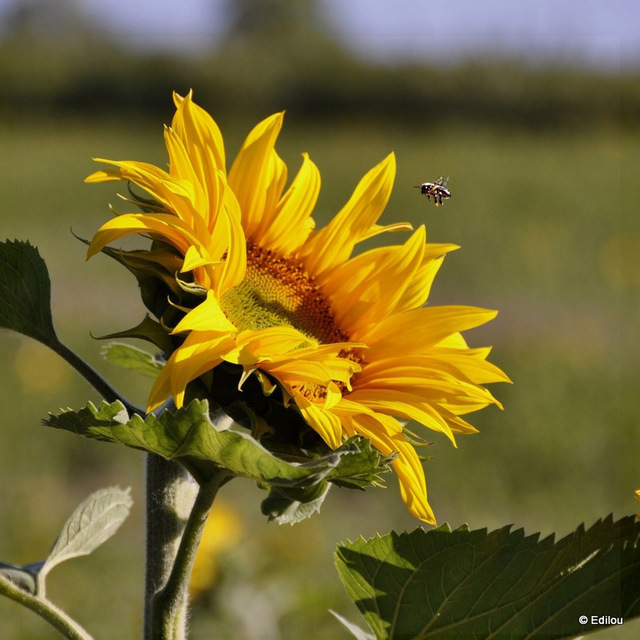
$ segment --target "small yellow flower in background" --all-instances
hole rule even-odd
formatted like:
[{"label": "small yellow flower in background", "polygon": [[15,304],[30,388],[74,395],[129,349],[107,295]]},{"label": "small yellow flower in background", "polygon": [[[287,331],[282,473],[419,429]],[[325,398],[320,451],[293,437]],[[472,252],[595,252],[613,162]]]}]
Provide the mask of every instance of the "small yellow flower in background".
[{"label": "small yellow flower in background", "polygon": [[[640,490],[636,490],[635,493],[636,499],[639,503],[640,501]],[[639,520],[640,518],[640,513],[637,513],[636,516]]]},{"label": "small yellow flower in background", "polygon": [[219,555],[226,550],[234,547],[242,533],[243,528],[237,512],[230,506],[217,499],[215,506],[211,512],[205,526],[194,563],[190,581],[190,593],[192,598],[196,598],[214,585],[218,577]]},{"label": "small yellow flower in background", "polygon": [[53,392],[70,384],[71,380],[71,371],[66,363],[52,351],[34,340],[28,339],[22,341],[15,355],[13,363],[16,374],[25,389],[35,392]]},{"label": "small yellow flower in background", "polygon": [[99,160],[113,166],[89,176],[89,183],[124,179],[145,190],[151,199],[130,198],[144,213],[124,213],[101,226],[87,250],[90,257],[121,236],[140,233],[154,240],[145,258],[174,274],[179,287],[200,297],[169,330],[183,342],[177,343],[149,396],[149,412],[172,396],[178,408],[184,404],[187,384],[226,362],[243,368],[240,387],[249,375],[257,376],[267,394],[278,388],[330,448],[337,448],[346,438],[358,434],[369,439],[383,455],[392,455],[404,503],[417,518],[435,524],[435,517],[428,502],[424,469],[414,446],[424,441],[404,429],[404,422],[412,420],[443,434],[455,445],[455,435],[477,432],[462,416],[492,404],[500,405],[483,384],[508,381],[507,375],[486,360],[490,348],[469,348],[461,332],[491,321],[497,312],[466,306],[425,307],[433,280],[446,254],[458,247],[450,244],[427,244],[423,225],[411,233],[404,244],[373,249],[352,257],[356,244],[388,231],[412,231],[407,222],[382,227],[377,223],[389,199],[395,176],[395,156],[391,154],[362,177],[350,199],[327,226],[316,231],[312,214],[320,189],[320,172],[305,152],[300,169],[286,190],[288,169],[274,149],[283,121],[282,112],[271,116],[254,127],[227,173],[223,137],[211,116],[193,102],[191,93],[185,97],[175,96],[176,112],[171,126],[164,130],[169,159],[169,171],[145,163]]}]

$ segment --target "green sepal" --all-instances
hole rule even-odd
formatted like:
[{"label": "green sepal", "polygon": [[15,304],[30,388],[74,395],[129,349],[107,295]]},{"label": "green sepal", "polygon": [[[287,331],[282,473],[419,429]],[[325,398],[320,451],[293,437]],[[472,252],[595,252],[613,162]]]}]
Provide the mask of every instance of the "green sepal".
[{"label": "green sepal", "polygon": [[265,510],[269,518],[281,522],[294,522],[317,510],[330,484],[363,486],[363,478],[371,478],[371,485],[379,480],[379,474],[387,469],[387,459],[381,455],[373,456],[371,447],[361,439],[351,439],[337,450],[316,458],[306,460],[304,464],[288,462],[270,452],[244,429],[240,427],[218,406],[211,411],[207,400],[194,400],[188,406],[175,411],[165,410],[158,416],[151,414],[144,419],[136,415],[131,418],[120,402],[104,403],[97,407],[92,402],[79,411],[66,411],[58,415],[52,415],[44,421],[45,425],[70,431],[94,439],[116,443],[158,454],[168,460],[174,460],[185,466],[200,484],[210,480],[222,466],[236,476],[251,478],[270,493]]},{"label": "green sepal", "polygon": [[100,340],[130,338],[140,339],[152,343],[168,355],[176,348],[167,330],[162,327],[157,321],[146,315],[144,319],[137,326],[125,330],[100,336],[95,336],[96,339]]},{"label": "green sepal", "polygon": [[59,344],[53,325],[50,306],[51,292],[50,280],[46,264],[39,254],[38,249],[28,242],[8,241],[0,243],[0,326],[33,338],[50,347]]},{"label": "green sepal", "polygon": [[[629,619],[640,614],[638,587],[640,583],[640,523],[630,516],[614,522],[610,515],[586,530],[583,525],[555,544],[552,535],[539,541],[539,534],[526,536],[522,530],[511,531],[509,526],[488,533],[486,529],[471,531],[465,527],[451,531],[447,525],[427,532],[420,528],[410,533],[387,535],[340,545],[336,554],[338,571],[347,591],[363,614],[378,639],[407,638],[420,639],[471,638],[565,638],[578,636],[606,625],[591,623],[592,614]],[[579,622],[582,615],[587,617],[587,623]]]},{"label": "green sepal", "polygon": [[381,486],[385,483],[379,473],[390,471],[389,463],[393,456],[383,457],[373,446],[370,440],[358,436],[348,440],[336,451],[314,460],[313,465],[319,460],[325,460],[329,462],[326,475],[318,475],[310,485],[301,486],[283,482],[273,483],[271,494],[262,504],[262,512],[271,519],[283,523],[293,524],[319,511],[331,484],[345,488],[364,490],[367,486]]},{"label": "green sepal", "polygon": [[347,441],[341,448],[351,446],[357,455],[346,456],[336,468],[329,474],[328,479],[337,486],[346,488],[363,490],[367,487],[384,485],[384,481],[378,474],[391,471],[391,463],[396,456],[394,453],[386,457],[381,455],[369,439],[355,437]]},{"label": "green sepal", "polygon": [[134,205],[141,209],[145,213],[167,213],[167,209],[160,204],[156,199],[145,197],[133,191],[132,184],[129,180],[127,183],[127,189],[131,197],[128,197],[118,194],[120,198],[124,201]]},{"label": "green sepal", "polygon": [[183,263],[174,252],[163,248],[148,250],[137,250],[127,251],[106,246],[101,251],[111,257],[124,266],[134,275],[140,287],[141,295],[144,305],[157,317],[162,317],[165,307],[165,302],[169,293],[179,297],[181,291],[175,279],[175,273],[181,269]]},{"label": "green sepal", "polygon": [[207,289],[201,285],[194,282],[190,282],[182,279],[176,276],[176,281],[179,286],[182,290],[184,292],[202,300],[206,297],[207,293]]},{"label": "green sepal", "polygon": [[[162,317],[168,305],[167,301],[168,295],[180,296],[180,288],[176,281],[175,274],[179,272],[182,267],[182,260],[170,246],[159,242],[154,242],[151,250],[130,250],[116,249],[108,246],[102,247],[101,252],[112,258],[129,270],[135,277],[140,287],[142,300],[148,310],[158,318]],[[90,245],[89,241],[75,234],[76,238],[86,245]],[[125,201],[131,201],[125,197]]]}]

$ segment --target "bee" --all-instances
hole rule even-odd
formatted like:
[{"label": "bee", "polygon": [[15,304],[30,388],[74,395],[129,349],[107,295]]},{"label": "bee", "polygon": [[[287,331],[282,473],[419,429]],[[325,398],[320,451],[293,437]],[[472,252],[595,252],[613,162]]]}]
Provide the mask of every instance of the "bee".
[{"label": "bee", "polygon": [[434,203],[437,207],[443,203],[443,199],[447,199],[451,197],[451,194],[449,190],[445,188],[449,178],[440,177],[434,182],[426,182],[415,186],[415,188],[421,188],[421,195],[426,195],[429,200],[433,197]]}]

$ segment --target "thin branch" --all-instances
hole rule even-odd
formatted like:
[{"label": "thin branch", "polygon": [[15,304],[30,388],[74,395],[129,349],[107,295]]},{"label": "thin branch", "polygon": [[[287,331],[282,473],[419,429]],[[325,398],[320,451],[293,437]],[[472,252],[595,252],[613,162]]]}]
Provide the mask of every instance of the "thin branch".
[{"label": "thin branch", "polygon": [[130,415],[136,414],[144,416],[145,412],[141,409],[131,404],[120,394],[94,369],[64,344],[59,341],[46,344],[52,349],[82,375],[97,392],[108,402],[113,402],[118,400],[123,404]]},{"label": "thin branch", "polygon": [[33,611],[48,622],[70,640],[93,640],[92,636],[76,622],[63,611],[46,599],[31,594],[14,585],[11,581],[3,576],[0,576],[0,592],[16,602]]}]

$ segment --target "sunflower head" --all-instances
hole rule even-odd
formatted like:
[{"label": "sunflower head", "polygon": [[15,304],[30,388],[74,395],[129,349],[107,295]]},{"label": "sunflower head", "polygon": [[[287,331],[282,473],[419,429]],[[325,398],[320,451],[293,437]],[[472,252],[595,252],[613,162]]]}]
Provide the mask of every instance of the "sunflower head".
[{"label": "sunflower head", "polygon": [[[193,102],[191,95],[174,97],[176,113],[164,136],[169,158],[168,171],[142,162],[100,160],[110,166],[89,176],[88,182],[123,180],[135,185],[124,202],[137,210],[120,214],[99,228],[88,249],[89,257],[102,250],[116,258],[137,276],[145,305],[152,315],[142,336],[162,349],[167,360],[149,396],[149,411],[172,397],[178,407],[194,397],[210,397],[282,455],[299,461],[339,447],[350,436],[366,438],[392,464],[399,478],[402,498],[412,513],[426,522],[436,522],[427,498],[424,470],[415,447],[426,441],[404,427],[410,421],[443,434],[454,444],[456,435],[477,431],[461,416],[491,404],[499,404],[483,385],[509,379],[487,360],[489,348],[470,348],[461,333],[493,318],[496,312],[464,306],[425,307],[432,282],[444,258],[456,245],[427,243],[424,226],[414,230],[406,222],[384,226],[377,224],[390,196],[395,174],[393,153],[366,173],[346,203],[326,227],[317,230],[312,216],[320,188],[320,173],[306,152],[294,179],[274,148],[284,117],[276,113],[253,128],[228,171],[222,135],[212,117]],[[357,253],[356,246],[372,236],[393,231],[411,232],[403,243]],[[137,251],[120,252],[107,245],[131,233],[149,237],[151,246]]]}]

